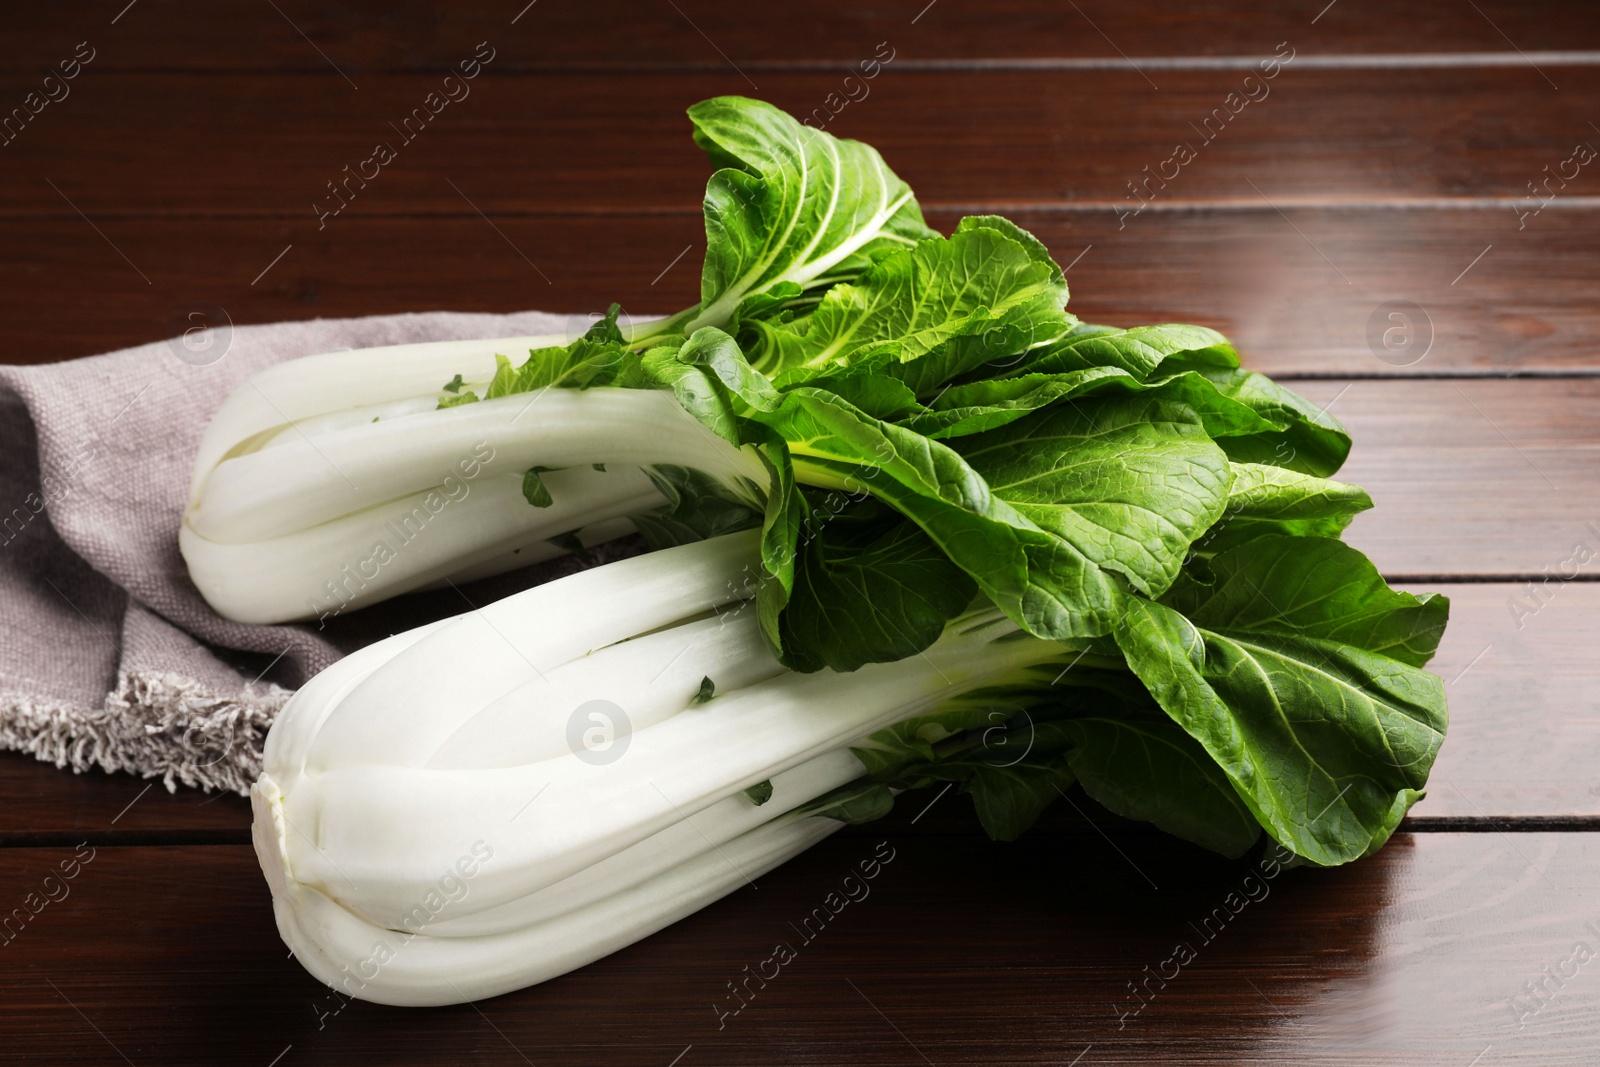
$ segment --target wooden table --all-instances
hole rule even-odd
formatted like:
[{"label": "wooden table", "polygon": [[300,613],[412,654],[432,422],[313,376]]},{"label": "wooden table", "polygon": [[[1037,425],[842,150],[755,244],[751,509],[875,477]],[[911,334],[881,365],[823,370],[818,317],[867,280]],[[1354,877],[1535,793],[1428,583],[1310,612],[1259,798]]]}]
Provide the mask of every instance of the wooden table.
[{"label": "wooden table", "polygon": [[[247,804],[105,774],[74,776],[11,754],[0,757],[0,904],[9,909],[76,854],[79,876],[0,953],[0,1060],[80,1064],[933,1064],[1284,1063],[1478,1065],[1600,1062],[1600,660],[1600,560],[1562,572],[1577,545],[1600,551],[1600,163],[1574,167],[1575,145],[1600,145],[1600,15],[1586,2],[1245,0],[1186,6],[1104,0],[754,5],[705,1],[319,5],[295,0],[229,5],[116,0],[7,12],[0,100],[9,109],[84,41],[93,54],[70,88],[0,147],[0,359],[32,362],[80,356],[180,333],[192,311],[223,308],[235,323],[438,308],[671,311],[695,297],[704,166],[681,108],[719,92],[757,95],[878,146],[945,230],[963,213],[1001,211],[1035,231],[1070,269],[1074,311],[1093,322],[1205,322],[1235,337],[1247,360],[1333,408],[1357,439],[1346,473],[1378,501],[1349,534],[1399,586],[1448,592],[1455,616],[1435,667],[1447,681],[1454,721],[1427,796],[1382,854],[1342,869],[1263,876],[1114,820],[1082,797],[1018,845],[990,844],[955,797],[837,837],[681,924],[564,979],[476,1005],[413,1012],[338,1000],[285,956],[247,837]],[[336,216],[319,223],[313,205],[482,41],[495,55],[481,76]],[[894,849],[869,898],[848,907],[737,1015],[727,986],[768,954],[862,856]],[[844,81],[874,58],[876,78]],[[1271,55],[1275,77],[1249,77]]]}]

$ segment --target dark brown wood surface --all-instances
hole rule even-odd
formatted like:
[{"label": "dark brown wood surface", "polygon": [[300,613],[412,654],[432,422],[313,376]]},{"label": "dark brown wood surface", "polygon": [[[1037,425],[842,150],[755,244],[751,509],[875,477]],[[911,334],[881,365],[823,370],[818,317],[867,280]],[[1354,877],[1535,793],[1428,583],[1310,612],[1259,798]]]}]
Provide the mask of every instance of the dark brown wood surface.
[{"label": "dark brown wood surface", "polygon": [[589,65],[630,70],[852,63],[861,47],[893,35],[916,45],[916,58],[928,62],[1089,61],[1109,65],[1127,56],[1173,59],[1268,54],[1286,37],[1314,35],[1326,53],[1338,56],[1557,53],[1600,47],[1600,33],[1584,0],[1556,0],[1533,7],[1515,0],[1477,0],[1465,17],[1452,6],[1345,0],[1323,14],[1323,5],[1240,0],[1176,11],[1156,0],[1048,5],[1008,0],[980,5],[921,0],[774,8],[755,17],[739,0],[677,0],[672,4],[636,4],[621,0],[538,0],[537,5],[478,1],[443,6],[406,0],[370,12],[296,1],[223,10],[199,0],[140,0],[147,16],[113,21],[128,0],[99,0],[81,10],[39,5],[17,10],[8,25],[8,41],[47,54],[93,33],[126,41],[126,47],[106,59],[108,69],[315,73],[336,80],[330,60],[348,73],[446,69],[455,57],[451,46],[498,34],[518,43],[505,65],[520,70]]},{"label": "dark brown wood surface", "polygon": [[[1600,328],[1590,310],[1594,278],[1600,275],[1600,208],[1565,208],[1559,199],[1521,230],[1511,208],[1289,208],[1281,215],[1267,204],[1148,212],[1121,227],[1114,211],[1014,213],[1067,264],[1073,311],[1087,321],[1123,324],[1186,320],[1222,329],[1237,342],[1249,366],[1277,376],[1593,375]],[[76,214],[5,220],[6,245],[0,249],[0,357],[13,363],[58,360],[151,341],[181,332],[191,311],[222,307],[236,324],[431,309],[487,311],[534,307],[601,311],[612,299],[639,315],[676,311],[697,299],[704,234],[697,214],[480,217],[440,179],[441,216],[336,218],[319,234],[312,216],[236,219],[123,217],[88,223]],[[1381,342],[1390,304],[1411,304],[1412,340],[1390,351]],[[64,329],[63,293],[94,294],[92,314],[74,314],[72,330]],[[929,222],[949,230],[960,214],[930,211]],[[396,263],[421,263],[420,270],[396,271]]]},{"label": "dark brown wood surface", "polygon": [[[1400,198],[1505,199],[1492,207],[1514,220],[1511,203],[1595,133],[1587,123],[1600,105],[1600,70],[1560,67],[1560,92],[1551,91],[1527,65],[1468,68],[1295,69],[1307,52],[1286,62],[1270,81],[1251,76],[1253,100],[1235,114],[1223,107],[1227,94],[1244,91],[1249,69],[1161,70],[1156,92],[1133,70],[897,71],[892,60],[826,128],[874,144],[916,191],[926,210],[975,205],[1015,210],[1154,206],[1299,204],[1388,203]],[[447,178],[489,216],[668,212],[696,217],[708,169],[680,107],[645,108],[643,97],[689,102],[732,91],[756,95],[803,116],[841,87],[838,71],[765,73],[756,91],[733,73],[616,73],[602,80],[563,73],[501,73],[493,63],[425,127],[396,128],[443,80],[433,73],[365,76],[359,93],[308,77],[261,74],[238,78],[238,95],[224,105],[195,95],[195,75],[101,74],[91,63],[56,113],[47,108],[6,147],[9,165],[0,186],[5,216],[73,215],[68,199],[90,217],[155,216],[287,217],[315,224],[314,201],[338,208],[329,190],[383,141],[398,153],[375,177],[340,190],[350,205],[331,228],[359,216],[473,213]],[[108,166],[143,166],[166,179],[131,185],[105,182]],[[132,146],[116,135],[155,113],[170,120]],[[1595,199],[1600,180],[1581,171],[1560,194]],[[1347,161],[1379,151],[1383,158],[1352,181]],[[0,92],[20,97],[32,86],[28,78],[0,78]],[[1192,147],[1194,161],[1160,168],[1180,143]],[[1281,147],[1308,129],[1321,132],[1288,154]]]},{"label": "dark brown wood surface", "polygon": [[[0,117],[86,40],[95,54],[59,99],[0,144],[0,361],[41,363],[165,339],[196,309],[222,307],[236,324],[434,309],[671,312],[696,298],[704,167],[681,111],[702,96],[737,91],[809,112],[867,59],[893,55],[828,129],[878,145],[946,231],[966,212],[1010,213],[1069,264],[1073,311],[1092,322],[1204,322],[1234,337],[1249,365],[1284,378],[1345,421],[1358,442],[1344,473],[1377,501],[1349,534],[1398,585],[1449,593],[1453,622],[1433,668],[1446,680],[1453,725],[1424,800],[1385,851],[1338,871],[1284,873],[1210,940],[1197,928],[1251,872],[1114,819],[1080,797],[1019,845],[990,844],[956,798],[839,836],[691,919],[567,978],[471,1007],[409,1012],[338,1001],[285,956],[247,839],[248,804],[109,774],[78,775],[0,753],[0,909],[23,908],[0,950],[0,1061],[39,1063],[797,1063],[1592,1064],[1600,1061],[1594,965],[1573,962],[1578,944],[1600,951],[1600,589],[1593,564],[1563,568],[1579,545],[1600,553],[1600,168],[1549,181],[1580,143],[1600,144],[1600,16],[1589,3],[1238,0],[1220,5],[936,1],[778,6],[671,0],[662,3],[246,4],[117,1],[18,8],[0,36]],[[721,1030],[712,1006],[859,857],[886,838],[898,851],[869,899],[849,909]],[[496,50],[483,74],[338,215],[319,222],[312,204],[483,40]],[[1265,57],[1293,49],[1269,89],[1211,136],[1196,129]],[[81,841],[94,851],[58,901],[30,910]],[[1130,194],[1182,141],[1200,148],[1175,178]],[[1198,950],[1177,978],[1133,991],[1182,941]]]},{"label": "dark brown wood surface", "polygon": [[[471,1006],[409,1011],[336,998],[284,953],[252,851],[242,846],[47,848],[0,851],[0,876],[20,894],[75,857],[91,857],[9,944],[0,989],[8,1008],[6,1055],[34,1064],[139,1063],[358,1064],[468,1063],[566,1065],[764,1064],[1084,1064],[1467,1064],[1481,1062],[1590,1066],[1600,1038],[1600,989],[1588,967],[1571,963],[1576,944],[1600,952],[1600,836],[1583,833],[1422,833],[1398,835],[1379,855],[1339,871],[1273,873],[1258,862],[1229,863],[1150,835],[1122,835],[1113,843],[1091,833],[1045,834],[1005,847],[968,836],[840,835],[682,923],[558,981]],[[806,944],[791,928],[883,841],[893,852],[863,900],[847,905]],[[776,942],[790,942],[798,955],[738,1012],[727,985],[771,955]],[[1193,957],[1177,967],[1179,944]]]}]

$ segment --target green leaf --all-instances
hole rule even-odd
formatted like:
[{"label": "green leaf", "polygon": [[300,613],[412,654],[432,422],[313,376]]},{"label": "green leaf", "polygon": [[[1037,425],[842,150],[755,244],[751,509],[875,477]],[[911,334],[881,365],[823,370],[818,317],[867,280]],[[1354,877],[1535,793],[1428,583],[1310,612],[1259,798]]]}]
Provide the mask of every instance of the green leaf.
[{"label": "green leaf", "polygon": [[1023,229],[1010,220],[998,215],[966,216],[957,224],[956,235],[975,230],[991,230],[1022,246],[1031,260],[1050,270],[1052,279],[1062,287],[1063,303],[1066,295],[1064,274],[1042,242],[1030,232]]},{"label": "green leaf", "polygon": [[980,764],[974,768],[966,790],[971,795],[979,820],[992,840],[1013,841],[1033,825],[1045,809],[1072,784],[1075,776],[1063,760],[1044,764],[1027,762],[1010,765]]},{"label": "green leaf", "polygon": [[467,391],[456,395],[440,396],[436,410],[440,410],[477,402],[481,399],[473,391]]},{"label": "green leaf", "polygon": [[[634,362],[634,357],[619,341],[595,341],[587,334],[566,347],[555,346],[531,350],[528,358],[521,366],[513,368],[509,359],[500,354],[495,355],[497,370],[485,394],[485,399],[538,391],[555,387],[586,388],[612,384],[623,370]],[[588,333],[593,334],[601,324],[597,323]]]},{"label": "green leaf", "polygon": [[1088,327],[1076,330],[1053,344],[1033,353],[1009,372],[1013,375],[1061,373],[1095,367],[1116,367],[1143,381],[1169,361],[1178,369],[1193,369],[1198,367],[1231,368],[1239,366],[1237,354],[1222,334],[1208,328],[1181,324],[1163,324],[1123,329],[1108,330],[1102,327]]},{"label": "green leaf", "polygon": [[1131,390],[1143,389],[1142,383],[1119,368],[1095,367],[1056,374],[1032,374],[1011,378],[990,379],[952,387],[944,391],[930,402],[927,410],[902,421],[901,425],[935,439],[944,439],[978,433],[1008,424],[1033,412],[1102,388],[1110,381],[1125,383]]},{"label": "green leaf", "polygon": [[[1059,723],[1035,721],[1024,705],[1019,712],[1016,698],[1006,701],[1002,693],[991,692],[987,704],[959,701],[956,707],[874,735],[854,751],[872,771],[872,776],[892,788],[912,789],[942,782],[958,782],[973,801],[978,818],[993,840],[1015,840],[1075,780],[1063,754],[1070,740]],[[962,728],[962,733],[948,734],[948,727]]]},{"label": "green leaf", "polygon": [[[971,333],[955,336],[927,354],[907,362],[883,361],[879,366],[874,360],[870,365],[878,372],[898,379],[918,397],[933,403],[950,383],[972,376],[978,369],[986,366],[1009,367],[1025,359],[1028,347],[1037,340],[1035,326],[1026,322],[997,322]],[[1058,311],[1055,324],[1065,328],[1074,321],[1070,314]]]},{"label": "green leaf", "polygon": [[463,379],[461,373],[456,373],[453,378],[442,387],[444,391],[453,394],[459,393],[463,384]]},{"label": "green leaf", "polygon": [[687,365],[700,368],[747,408],[769,412],[779,404],[778,392],[767,378],[750,365],[733,337],[719,329],[706,327],[694,331],[677,354],[677,359]]},{"label": "green leaf", "polygon": [[743,443],[745,435],[741,425],[740,411],[743,406],[737,404],[717,379],[706,367],[680,358],[681,346],[664,345],[651,348],[642,358],[642,373],[653,382],[670,388],[681,407],[714,433],[737,446]]},{"label": "green leaf", "polygon": [[875,418],[893,421],[906,414],[920,410],[916,395],[902,382],[886,375],[874,373],[855,373],[834,377],[814,379],[807,383],[810,387],[831,392],[865,413]]},{"label": "green leaf", "polygon": [[1123,576],[1141,593],[1158,596],[1176,577],[1193,541],[1220,516],[1227,500],[1229,472],[1225,455],[1207,436],[1197,414],[1187,406],[1148,396],[1090,399],[1039,412],[997,430],[959,439],[953,446],[994,492],[1039,528],[1067,542],[1099,567]]},{"label": "green leaf", "polygon": [[702,309],[689,327],[724,326],[735,320],[742,304],[787,283],[804,288],[859,271],[878,254],[931,236],[909,187],[890,171],[876,151],[863,143],[837,138],[800,123],[773,105],[743,97],[725,96],[698,103],[689,109],[695,139],[718,169],[708,183],[704,202],[707,242],[701,289]]},{"label": "green leaf", "polygon": [[1355,515],[1373,506],[1369,495],[1357,486],[1308,475],[1282,467],[1244,463],[1232,463],[1233,480],[1223,516],[1194,544],[1194,551],[1211,556],[1266,534],[1299,536],[1339,537]]},{"label": "green leaf", "polygon": [[548,507],[554,502],[540,475],[548,468],[535,467],[525,471],[522,482],[522,494],[530,505],[541,508]]},{"label": "green leaf", "polygon": [[893,809],[894,795],[887,786],[863,778],[832,791],[794,810],[796,815],[829,817],[852,825],[874,821],[887,815]]},{"label": "green leaf", "polygon": [[1234,461],[1278,466],[1326,478],[1336,473],[1348,455],[1351,441],[1343,426],[1323,409],[1259,373],[1237,370],[1204,372],[1221,394],[1248,407],[1275,426],[1276,430],[1219,438],[1219,443]]},{"label": "green leaf", "polygon": [[898,660],[922,651],[938,638],[946,622],[968,606],[976,592],[976,584],[912,522],[869,500],[830,513],[814,507],[809,514],[826,519],[811,524],[796,563],[793,586],[780,626],[782,661],[792,669],[808,672],[825,668],[851,672],[866,663]]},{"label": "green leaf", "polygon": [[[1146,380],[1119,366],[1087,366],[1064,370],[1040,371],[981,379],[942,390],[928,401],[927,409],[905,420],[904,425],[940,440],[996,428],[1043,408],[1086,395],[1147,393],[1193,406],[1211,437],[1251,434],[1273,434],[1285,429],[1286,423],[1272,422],[1246,404],[1224,394],[1213,380],[1192,369]],[[1120,337],[1123,332],[1107,330],[1107,336]]]},{"label": "green leaf", "polygon": [[1021,351],[1029,345],[1055,339],[1069,327],[1062,310],[1067,294],[1059,269],[1047,258],[1041,263],[1030,248],[998,228],[966,227],[948,239],[933,236],[910,249],[888,252],[854,282],[834,285],[807,318],[762,332],[763,346],[752,358],[781,387],[851,366],[914,362],[937,352],[956,338],[1002,334]]},{"label": "green leaf", "polygon": [[569,531],[546,538],[547,542],[564,551],[571,553],[580,559],[586,564],[593,564],[593,558],[576,531]]},{"label": "green leaf", "polygon": [[752,485],[743,486],[743,493],[696,469],[664,464],[643,469],[667,502],[666,507],[658,512],[634,516],[632,521],[650,549],[655,550],[704,540],[724,534],[758,527],[762,524],[761,489]]},{"label": "green leaf", "polygon": [[[696,694],[690,701],[694,704],[704,704],[713,699],[715,694],[715,684],[709,676],[704,676]],[[771,785],[767,782],[766,787],[767,796],[771,795]]]},{"label": "green leaf", "polygon": [[959,699],[930,713],[880,730],[852,746],[851,750],[863,764],[874,781],[893,782],[915,765],[933,762],[936,758],[934,745],[960,735],[967,730],[984,727],[1010,718],[1015,709],[997,710],[987,703]]},{"label": "green leaf", "polygon": [[771,799],[774,790],[771,780],[769,779],[761,782],[744,790],[744,794],[755,806],[762,806]]},{"label": "green leaf", "polygon": [[1168,715],[1203,746],[1272,837],[1313,863],[1344,863],[1380,846],[1420,794],[1446,728],[1443,684],[1420,667],[1434,652],[1449,609],[1443,597],[1420,598],[1390,590],[1363,555],[1338,541],[1320,538],[1263,537],[1219,556],[1211,563],[1214,585],[1187,578],[1176,585],[1162,604],[1130,597],[1114,634],[1130,665]]},{"label": "green leaf", "polygon": [[799,386],[785,394],[778,411],[760,415],[790,442],[790,452],[812,480],[832,480],[858,491],[866,490],[916,522],[953,561],[1008,615],[1037,636],[1060,637],[1097,636],[1109,631],[1119,593],[1113,580],[1070,543],[1042,529],[994,493],[980,475],[949,447],[862,413],[832,393]]},{"label": "green leaf", "polygon": [[1115,714],[1088,715],[1063,721],[1061,727],[1073,741],[1066,760],[1086,793],[1109,810],[1126,818],[1152,823],[1164,831],[1230,857],[1242,855],[1259,837],[1262,829],[1218,766],[1198,743],[1156,707],[1153,714],[1132,704],[1114,707]]},{"label": "green leaf", "polygon": [[620,307],[618,303],[612,303],[606,314],[590,326],[583,335],[583,340],[604,344],[625,345],[626,339],[617,324]]},{"label": "green leaf", "polygon": [[801,530],[810,510],[796,481],[790,451],[785,441],[775,432],[756,449],[769,476],[769,487],[763,519],[761,549],[763,575],[757,587],[756,601],[761,630],[770,648],[782,658],[781,615],[790,598],[800,546]]}]

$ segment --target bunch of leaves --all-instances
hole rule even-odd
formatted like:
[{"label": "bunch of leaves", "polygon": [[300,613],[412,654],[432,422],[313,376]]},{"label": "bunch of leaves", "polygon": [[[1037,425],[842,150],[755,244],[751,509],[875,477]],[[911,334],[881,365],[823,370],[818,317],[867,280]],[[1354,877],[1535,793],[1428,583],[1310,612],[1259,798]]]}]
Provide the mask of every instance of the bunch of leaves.
[{"label": "bunch of leaves", "polygon": [[1014,839],[1074,782],[1107,809],[1230,856],[1243,854],[1265,833],[1307,863],[1334,866],[1381,848],[1423,789],[1448,725],[1442,681],[1423,667],[1435,652],[1448,619],[1446,598],[1392,591],[1360,552],[1331,537],[1265,534],[1209,559],[1193,561],[1165,595],[1155,600],[1132,596],[1115,631],[1014,683],[959,699],[934,713],[880,731],[855,748],[869,776],[816,804],[814,812],[844,818],[887,814],[895,791],[954,781],[972,796],[981,824],[997,839]]},{"label": "bunch of leaves", "polygon": [[[1263,830],[1310,863],[1343,863],[1382,845],[1421,790],[1446,726],[1442,685],[1423,669],[1447,622],[1446,600],[1391,591],[1366,558],[1338,538],[1370,500],[1359,488],[1332,480],[1350,450],[1349,435],[1328,413],[1240,363],[1225,337],[1206,327],[1170,324],[1121,329],[1082,323],[1066,312],[1066,277],[1039,240],[1002,217],[966,217],[947,238],[926,228],[911,193],[870,147],[829,137],[758,101],[722,97],[691,108],[696,138],[717,165],[705,198],[707,248],[700,302],[645,337],[624,334],[613,312],[572,345],[536,351],[518,368],[503,360],[484,398],[551,388],[666,388],[707,431],[762,458],[769,482],[754,491],[680,469],[653,472],[668,507],[639,521],[653,548],[758,525],[762,532],[761,628],[776,655],[794,670],[847,670],[920,653],[972,606],[996,608],[1028,635],[1061,642],[1072,663],[1049,685],[1033,678],[876,736],[860,750],[870,776],[811,809],[854,820],[883,813],[896,790],[958,781],[995,837],[1013,838],[1074,781],[1105,806],[1231,855],[1246,849]],[[1003,749],[1023,721],[1029,729],[1026,751]],[[458,383],[442,403],[472,402]]]}]

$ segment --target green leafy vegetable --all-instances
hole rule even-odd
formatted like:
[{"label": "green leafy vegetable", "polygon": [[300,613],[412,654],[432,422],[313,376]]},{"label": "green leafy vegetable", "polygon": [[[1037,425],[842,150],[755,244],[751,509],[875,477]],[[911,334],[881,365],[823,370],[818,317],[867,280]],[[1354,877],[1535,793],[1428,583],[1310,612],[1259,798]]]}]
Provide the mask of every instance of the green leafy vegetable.
[{"label": "green leafy vegetable", "polygon": [[550,492],[543,482],[541,475],[547,468],[535,467],[525,471],[522,481],[522,494],[531,506],[543,508],[551,506],[553,502]]},{"label": "green leafy vegetable", "polygon": [[[694,137],[715,166],[704,197],[706,244],[699,304],[657,322],[624,323],[615,304],[571,344],[534,346],[523,361],[480,353],[478,381],[455,375],[437,394],[440,409],[553,390],[585,390],[578,455],[566,440],[559,464],[595,487],[574,491],[569,512],[586,522],[627,517],[653,550],[760,529],[750,560],[760,634],[786,668],[840,672],[920,655],[959,635],[1012,627],[989,651],[1049,650],[995,684],[853,743],[867,776],[802,805],[800,812],[857,822],[883,815],[899,790],[958,784],[991,836],[1013,839],[1057,797],[1076,789],[1113,811],[1232,856],[1267,834],[1311,864],[1343,863],[1382,845],[1422,790],[1447,725],[1442,683],[1424,670],[1446,623],[1446,600],[1391,591],[1364,556],[1338,539],[1371,500],[1359,487],[1331,480],[1350,452],[1350,436],[1327,411],[1251,370],[1215,329],[1177,323],[1122,328],[1082,323],[1066,311],[1066,277],[1039,239],[999,216],[965,217],[947,238],[927,228],[910,190],[869,146],[820,133],[761,101],[724,96],[690,108]],[[463,412],[438,422],[499,427],[503,442],[538,457],[539,419],[494,421],[503,408]],[[559,545],[581,551],[579,532],[554,525],[570,500],[553,501],[535,465],[521,486]],[[620,467],[643,468],[662,499],[649,508],[589,506],[627,476]],[[773,795],[770,780],[744,791],[759,806]],[[716,689],[708,675],[691,701],[710,701]]]}]

